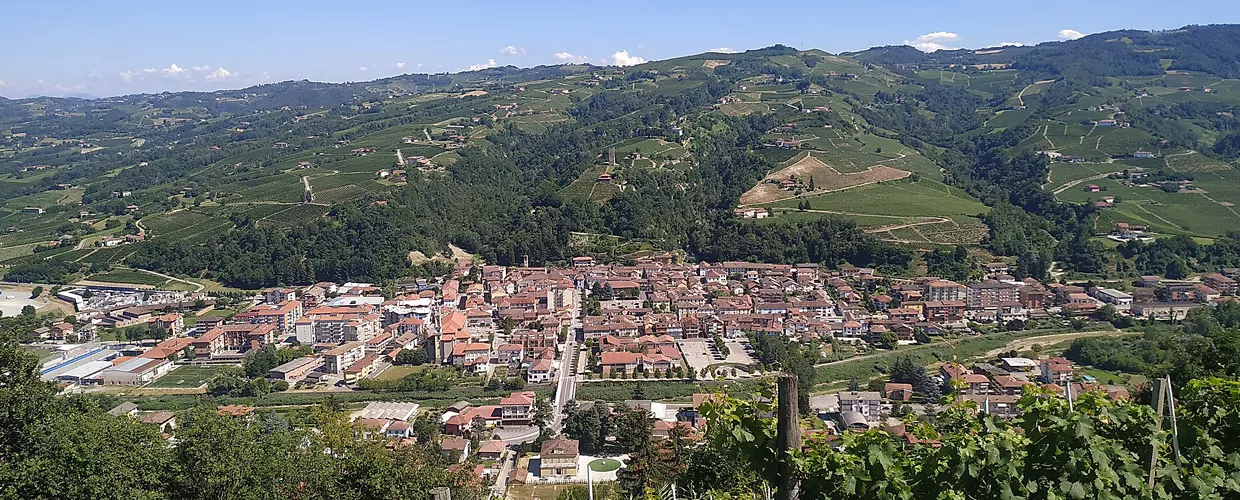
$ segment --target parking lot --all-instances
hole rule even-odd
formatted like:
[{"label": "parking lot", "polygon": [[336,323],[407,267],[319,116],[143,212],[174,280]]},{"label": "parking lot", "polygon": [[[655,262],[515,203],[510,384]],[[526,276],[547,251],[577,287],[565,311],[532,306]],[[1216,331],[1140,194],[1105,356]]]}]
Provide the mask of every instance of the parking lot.
[{"label": "parking lot", "polygon": [[685,339],[678,341],[684,360],[691,369],[700,370],[711,365],[726,363],[734,363],[747,366],[757,362],[745,351],[745,343],[737,341],[724,341],[730,352],[726,358],[722,357],[714,348],[710,339]]}]

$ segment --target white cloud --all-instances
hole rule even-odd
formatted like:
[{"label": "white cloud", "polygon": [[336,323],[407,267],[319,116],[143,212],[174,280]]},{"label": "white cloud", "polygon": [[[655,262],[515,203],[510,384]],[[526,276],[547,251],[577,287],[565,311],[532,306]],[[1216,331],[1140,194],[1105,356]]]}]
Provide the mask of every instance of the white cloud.
[{"label": "white cloud", "polygon": [[1079,31],[1071,29],[1064,29],[1059,31],[1058,36],[1059,40],[1073,40],[1081,38],[1085,36],[1084,34]]},{"label": "white cloud", "polygon": [[925,52],[933,52],[939,50],[952,50],[956,48],[952,44],[960,39],[959,35],[953,32],[939,31],[922,35],[913,40],[905,40],[903,44],[911,46]]},{"label": "white cloud", "polygon": [[495,59],[488,59],[487,63],[479,64],[474,64],[469,66],[469,71],[476,71],[484,69],[491,68],[497,66]]},{"label": "white cloud", "polygon": [[405,68],[406,64],[405,62],[399,62],[395,64],[395,68],[397,69],[401,69]]},{"label": "white cloud", "polygon": [[567,52],[559,52],[553,55],[558,60],[567,63],[580,64],[588,62],[589,58],[588,56],[580,56]]},{"label": "white cloud", "polygon": [[3,88],[7,86],[7,82],[3,81],[5,80],[0,80],[0,88]]},{"label": "white cloud", "polygon": [[644,58],[637,56],[631,56],[627,50],[615,52],[612,56],[612,64],[619,66],[631,66],[641,64],[647,62]]},{"label": "white cloud", "polygon": [[176,64],[171,64],[168,68],[164,68],[158,71],[166,77],[176,77],[185,74],[188,70],[180,67]]},{"label": "white cloud", "polygon": [[[158,76],[167,80],[176,80],[190,82],[205,80],[226,80],[234,78],[238,75],[222,67],[214,68],[210,66],[202,66],[182,67],[176,64],[161,69],[145,68],[138,70],[128,70],[117,73],[122,82],[132,82],[146,80],[148,76]],[[102,81],[104,77],[93,70],[88,76],[94,81]]]},{"label": "white cloud", "polygon": [[999,46],[1002,47],[1023,47],[1025,44],[1018,42],[1001,42]]},{"label": "white cloud", "polygon": [[501,48],[500,51],[503,54],[511,56],[519,55],[526,55],[527,53],[526,49],[517,47],[512,45],[508,45],[508,46]]},{"label": "white cloud", "polygon": [[714,48],[709,50],[709,52],[731,54],[740,52],[736,50],[728,47],[720,47]]},{"label": "white cloud", "polygon": [[365,66],[361,66],[360,68],[359,66],[359,71],[364,72],[368,70],[369,69]]},{"label": "white cloud", "polygon": [[205,75],[205,79],[210,80],[220,80],[227,79],[235,75],[231,72],[222,67],[215,70],[210,72]]}]

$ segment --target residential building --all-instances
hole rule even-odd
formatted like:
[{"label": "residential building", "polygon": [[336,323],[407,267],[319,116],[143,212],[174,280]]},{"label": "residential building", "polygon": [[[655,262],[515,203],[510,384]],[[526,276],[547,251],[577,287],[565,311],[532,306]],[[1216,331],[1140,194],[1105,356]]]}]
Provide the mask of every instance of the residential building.
[{"label": "residential building", "polygon": [[502,398],[500,402],[501,412],[501,425],[527,425],[531,423],[533,418],[535,402],[535,393],[531,392],[513,392],[507,397]]},{"label": "residential building", "polygon": [[470,454],[471,450],[471,445],[469,440],[460,437],[450,436],[445,436],[440,443],[440,448],[446,460],[457,463],[464,462]]},{"label": "residential building", "polygon": [[164,330],[174,337],[178,337],[184,335],[184,315],[180,313],[170,313],[153,317],[148,321],[154,326]]},{"label": "residential building", "polygon": [[322,352],[323,364],[323,371],[331,374],[342,375],[345,369],[362,359],[365,355],[364,342],[356,341],[340,345]]},{"label": "residential building", "polygon": [[1224,295],[1237,295],[1237,281],[1220,273],[1209,273],[1203,277],[1202,282],[1205,285],[1219,292]]},{"label": "residential building", "polygon": [[378,365],[380,361],[380,357],[373,354],[367,354],[346,368],[343,373],[345,382],[355,382],[372,374],[378,369]]},{"label": "residential building", "polygon": [[868,420],[873,421],[878,419],[882,414],[883,395],[878,392],[866,391],[848,391],[839,393],[839,409],[841,413],[850,411],[857,412],[864,416]]},{"label": "residential building", "polygon": [[550,381],[554,375],[553,360],[544,358],[536,360],[526,371],[526,376],[527,382],[535,384],[545,383]]},{"label": "residential building", "polygon": [[280,335],[286,335],[293,334],[296,323],[303,313],[303,306],[300,301],[292,300],[287,300],[276,305],[272,304],[267,304],[256,306],[248,311],[235,315],[233,319],[238,322],[256,324],[269,324],[275,326]]},{"label": "residential building", "polygon": [[1074,368],[1071,362],[1062,358],[1049,358],[1041,362],[1040,366],[1041,378],[1047,383],[1059,385],[1071,382]]},{"label": "residential building", "polygon": [[545,478],[570,478],[575,477],[578,468],[579,442],[561,435],[544,442],[541,447],[539,476]]},{"label": "residential building", "polygon": [[143,414],[138,417],[138,422],[153,426],[157,428],[158,432],[166,434],[176,429],[176,417],[175,413],[167,411],[157,411]]},{"label": "residential building", "polygon": [[990,280],[971,284],[967,286],[967,306],[971,309],[997,309],[1002,303],[1019,302],[1019,292],[1015,285]]},{"label": "residential building", "polygon": [[928,301],[965,301],[967,297],[967,291],[966,287],[952,281],[946,280],[935,280],[926,284],[926,292],[924,299]]}]

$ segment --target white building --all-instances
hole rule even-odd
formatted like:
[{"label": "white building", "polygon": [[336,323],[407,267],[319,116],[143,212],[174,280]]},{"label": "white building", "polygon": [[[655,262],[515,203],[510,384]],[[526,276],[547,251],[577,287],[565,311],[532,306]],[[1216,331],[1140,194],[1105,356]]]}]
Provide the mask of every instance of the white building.
[{"label": "white building", "polygon": [[1129,310],[1133,301],[1132,295],[1117,290],[1106,288],[1099,288],[1094,291],[1094,297],[1099,300],[1105,303],[1114,305],[1118,310],[1125,311]]}]

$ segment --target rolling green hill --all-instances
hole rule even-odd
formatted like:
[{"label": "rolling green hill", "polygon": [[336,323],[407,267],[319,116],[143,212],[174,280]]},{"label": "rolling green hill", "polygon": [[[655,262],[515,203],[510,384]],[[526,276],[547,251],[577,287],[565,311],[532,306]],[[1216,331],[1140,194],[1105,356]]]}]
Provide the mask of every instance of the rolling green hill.
[{"label": "rolling green hill", "polygon": [[[497,263],[560,261],[587,249],[573,247],[572,234],[609,235],[647,249],[684,250],[701,258],[744,258],[906,266],[913,250],[948,244],[978,245],[1018,260],[1037,253],[1064,254],[1063,242],[1089,246],[1076,233],[1104,235],[1115,221],[1142,224],[1159,234],[1219,239],[1240,228],[1236,166],[1240,104],[1240,27],[1221,25],[1157,32],[1121,31],[1032,46],[923,53],[910,47],[880,47],[846,55],[776,46],[735,54],[705,53],[622,68],[581,65],[495,68],[449,75],[406,75],[368,82],[340,84],[293,81],[231,91],[166,93],[97,99],[55,98],[0,100],[0,270],[16,280],[67,281],[108,273],[115,264],[212,279],[242,288],[327,279],[387,280],[427,271],[409,263],[409,252],[446,253],[450,243]],[[1007,226],[986,214],[1000,204],[1013,204],[1042,222],[1050,240],[1028,237],[1042,249],[1006,247]],[[774,216],[758,222],[735,219],[730,210],[739,204],[768,208]],[[820,246],[828,224],[833,237],[862,241],[848,250]],[[785,247],[739,244],[741,236],[785,241]],[[103,239],[143,234],[141,242],[103,247]],[[1069,270],[1096,274],[1102,267],[1068,262]],[[1095,206],[1105,195],[1117,198],[1111,207]],[[1140,168],[1145,182],[1124,173]],[[1100,258],[1117,271],[1115,255]],[[1090,183],[1106,191],[1085,192]]]}]

